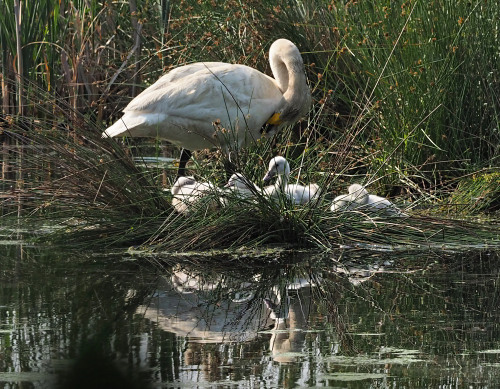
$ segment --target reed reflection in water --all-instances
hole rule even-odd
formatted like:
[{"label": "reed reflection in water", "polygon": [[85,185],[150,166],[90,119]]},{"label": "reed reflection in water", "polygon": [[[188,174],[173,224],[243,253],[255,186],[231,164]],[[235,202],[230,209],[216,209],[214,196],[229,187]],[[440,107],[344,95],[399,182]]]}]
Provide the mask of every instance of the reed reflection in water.
[{"label": "reed reflection in water", "polygon": [[25,247],[1,245],[0,294],[0,382],[6,387],[95,387],[106,380],[122,387],[198,387],[207,386],[246,387],[346,386],[363,388],[367,386],[445,387],[450,382],[492,387],[500,383],[499,319],[498,300],[499,255],[494,251],[451,253],[340,252],[326,255],[308,254],[260,263],[225,262],[214,257],[212,266],[195,258],[155,258],[115,256],[98,253],[86,255]]}]

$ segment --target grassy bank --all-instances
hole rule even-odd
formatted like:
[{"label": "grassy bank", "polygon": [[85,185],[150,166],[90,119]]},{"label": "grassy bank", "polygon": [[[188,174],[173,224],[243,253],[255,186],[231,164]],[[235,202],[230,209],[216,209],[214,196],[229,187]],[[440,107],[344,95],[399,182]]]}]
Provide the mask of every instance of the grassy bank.
[{"label": "grassy bank", "polygon": [[[327,247],[343,244],[423,245],[457,241],[489,241],[495,230],[435,218],[441,215],[454,216],[499,210],[500,76],[499,8],[492,1],[309,2],[290,1],[230,3],[215,7],[209,2],[90,2],[30,4],[11,1],[0,4],[2,92],[1,138],[2,142],[2,214],[50,220],[63,227],[56,234],[74,233],[77,241],[124,245],[145,243],[156,249],[178,250],[252,246],[272,243]],[[137,163],[143,156],[177,156],[179,151],[159,141],[100,139],[103,128],[117,118],[128,101],[170,68],[194,61],[222,61],[244,63],[270,74],[266,53],[271,41],[283,36],[295,42],[303,54],[315,104],[307,118],[272,141],[241,152],[237,167],[256,183],[261,181],[269,158],[280,153],[291,161],[294,177],[306,182],[317,182],[324,188],[320,200],[308,208],[281,207],[263,199],[256,204],[233,203],[213,214],[201,208],[188,218],[172,213],[169,194],[161,190],[171,185],[174,174],[157,166]],[[327,210],[334,196],[344,192],[352,181],[367,184],[372,192],[397,198],[413,217],[376,220],[357,213],[332,214]],[[194,175],[221,185],[224,180],[218,152],[198,152],[191,166]]]}]

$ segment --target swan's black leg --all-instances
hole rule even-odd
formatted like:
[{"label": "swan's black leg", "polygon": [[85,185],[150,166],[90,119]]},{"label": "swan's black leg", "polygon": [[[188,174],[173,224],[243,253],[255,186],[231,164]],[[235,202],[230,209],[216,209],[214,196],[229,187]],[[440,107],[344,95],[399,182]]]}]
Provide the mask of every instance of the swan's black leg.
[{"label": "swan's black leg", "polygon": [[185,176],[185,171],[186,165],[189,160],[191,156],[191,151],[188,150],[184,148],[181,151],[178,170],[176,180],[180,177]]},{"label": "swan's black leg", "polygon": [[235,164],[228,160],[226,160],[225,162],[224,160],[224,165],[227,181],[231,176],[231,175],[235,173],[236,172],[236,168]]},{"label": "swan's black leg", "polygon": [[226,175],[226,178],[228,181],[232,174],[236,173],[236,166],[231,160],[231,154],[230,152],[227,158],[223,156],[223,163]]}]

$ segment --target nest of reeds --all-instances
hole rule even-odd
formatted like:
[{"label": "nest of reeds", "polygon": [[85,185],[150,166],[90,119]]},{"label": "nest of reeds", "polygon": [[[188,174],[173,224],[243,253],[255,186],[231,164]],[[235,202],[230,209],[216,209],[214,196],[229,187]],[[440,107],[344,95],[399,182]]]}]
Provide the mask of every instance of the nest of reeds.
[{"label": "nest of reeds", "polygon": [[[264,174],[266,162],[278,150],[292,158],[293,174],[307,181],[317,182],[322,189],[318,198],[305,205],[294,205],[282,198],[275,201],[260,195],[249,200],[229,195],[221,207],[214,210],[200,202],[189,215],[177,214],[171,206],[172,196],[168,190],[175,173],[165,173],[164,168],[157,165],[151,167],[133,141],[102,138],[102,128],[86,118],[56,104],[49,103],[44,118],[16,117],[3,117],[2,132],[8,152],[3,155],[3,163],[10,168],[2,185],[2,208],[4,216],[10,215],[40,231],[39,240],[85,248],[113,246],[126,247],[133,245],[143,250],[164,252],[224,249],[245,251],[273,247],[297,248],[377,247],[382,250],[407,247],[449,246],[498,242],[498,227],[418,215],[418,211],[411,211],[403,217],[382,216],[360,210],[332,213],[329,209],[334,195],[346,185],[341,171],[336,170],[337,164],[345,169],[345,161],[349,159],[348,147],[328,146],[311,150],[310,145],[314,136],[309,128],[292,144],[293,132],[284,132],[272,147],[267,143],[259,143],[237,155],[238,168],[252,180],[259,183]],[[197,176],[223,185],[225,177],[217,158],[211,158],[208,163],[194,164]],[[328,159],[334,147],[346,152]],[[207,201],[216,200],[220,193],[207,194]]]}]

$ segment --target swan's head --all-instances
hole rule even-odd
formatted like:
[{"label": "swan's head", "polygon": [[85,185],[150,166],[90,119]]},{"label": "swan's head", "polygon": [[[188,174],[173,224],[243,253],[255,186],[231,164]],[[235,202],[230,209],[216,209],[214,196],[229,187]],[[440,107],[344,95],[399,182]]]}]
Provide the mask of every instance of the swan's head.
[{"label": "swan's head", "polygon": [[175,196],[180,191],[182,187],[184,187],[188,185],[192,185],[196,184],[196,180],[193,177],[181,176],[176,181],[171,189],[171,193]]},{"label": "swan's head", "polygon": [[290,41],[286,39],[278,39],[270,46],[269,56],[271,68],[274,76],[278,83],[283,95],[285,103],[279,110],[279,119],[280,127],[293,123],[307,114],[311,105],[311,94],[305,74],[303,59],[297,47]]},{"label": "swan's head", "polygon": [[264,182],[267,183],[271,180],[276,177],[281,178],[282,176],[287,177],[290,175],[290,167],[286,159],[280,156],[275,156],[277,157],[272,158],[269,164],[268,170],[265,175],[263,179]]},{"label": "swan's head", "polygon": [[353,184],[348,187],[348,192],[351,196],[351,201],[355,201],[360,204],[365,204],[368,200],[368,193],[367,191],[362,185],[358,184]]},{"label": "swan's head", "polygon": [[342,195],[335,197],[330,208],[332,212],[335,212],[347,207],[349,203],[349,195]]},{"label": "swan's head", "polygon": [[[269,59],[272,71],[275,76],[282,73],[286,80],[289,81],[288,76],[297,74],[304,75],[305,79],[304,65],[302,57],[299,50],[295,44],[289,40],[283,38],[274,41],[269,50]],[[280,83],[283,92],[286,92],[288,85],[288,81],[285,85]]]},{"label": "swan's head", "polygon": [[223,187],[228,188],[249,189],[253,187],[254,187],[250,180],[249,181],[246,177],[239,173],[235,173],[233,174],[232,174],[227,183],[227,184]]}]

